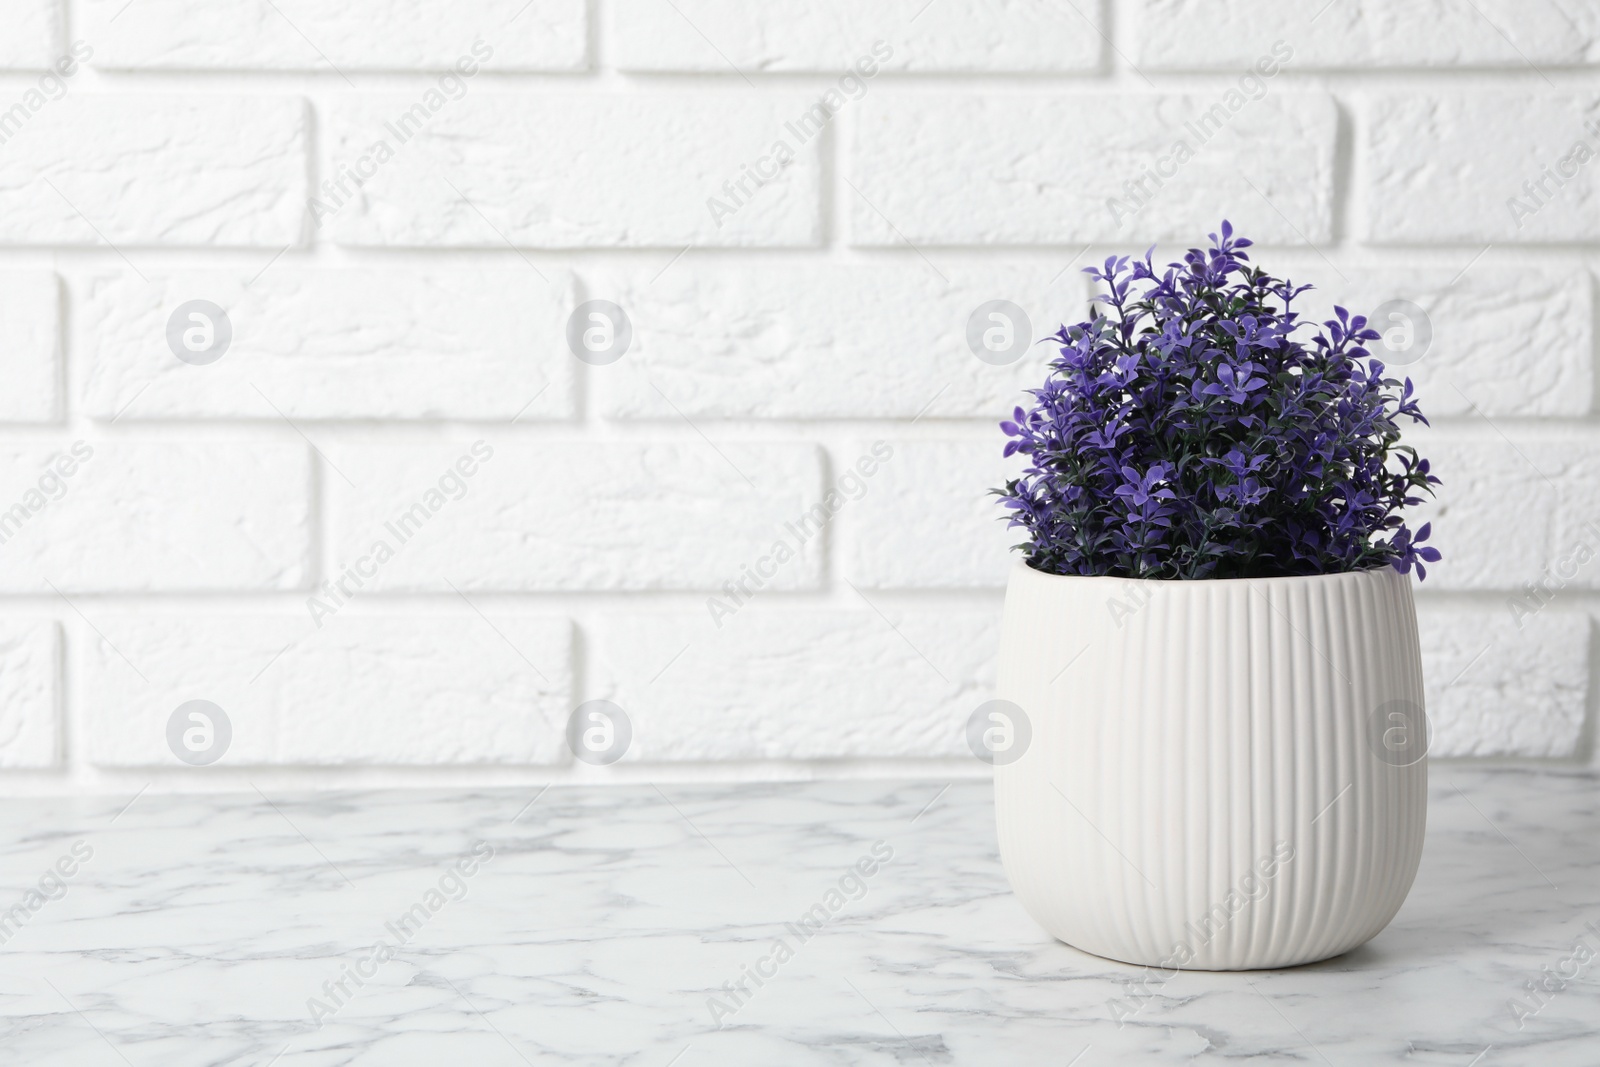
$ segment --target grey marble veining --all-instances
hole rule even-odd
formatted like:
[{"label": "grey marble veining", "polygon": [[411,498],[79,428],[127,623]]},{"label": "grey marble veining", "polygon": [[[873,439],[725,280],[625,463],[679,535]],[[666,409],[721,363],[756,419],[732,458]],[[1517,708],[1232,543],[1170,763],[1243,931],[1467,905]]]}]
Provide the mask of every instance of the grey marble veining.
[{"label": "grey marble veining", "polygon": [[1393,924],[1370,945],[1324,964],[1273,972],[1152,974],[1055,944],[1019,908],[997,863],[987,782],[831,782],[794,785],[567,787],[523,791],[142,797],[0,802],[0,1005],[0,1061],[67,1065],[604,1064],[687,1067],[703,1064],[1105,1064],[1183,1062],[1592,1066],[1600,1061],[1600,934],[1600,782],[1592,775],[1434,767],[1428,843],[1414,892]]}]

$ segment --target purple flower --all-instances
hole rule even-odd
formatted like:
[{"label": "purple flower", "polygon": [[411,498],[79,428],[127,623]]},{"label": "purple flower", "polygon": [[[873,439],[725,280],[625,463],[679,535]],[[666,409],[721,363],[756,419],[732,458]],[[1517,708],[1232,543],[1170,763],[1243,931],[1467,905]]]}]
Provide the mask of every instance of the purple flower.
[{"label": "purple flower", "polygon": [[1400,527],[1391,539],[1391,544],[1399,550],[1400,554],[1394,561],[1394,567],[1402,573],[1407,573],[1414,566],[1421,581],[1427,576],[1424,562],[1437,562],[1441,557],[1440,551],[1432,546],[1417,547],[1431,535],[1431,522],[1422,525],[1413,537],[1405,527]]},{"label": "purple flower", "polygon": [[1363,317],[1342,308],[1307,340],[1293,302],[1305,290],[1249,264],[1246,241],[1225,220],[1208,250],[1192,249],[1179,261],[1157,270],[1148,251],[1141,260],[1115,256],[1087,272],[1105,286],[1088,320],[1058,330],[1051,377],[1000,426],[1007,437],[1004,454],[1025,457],[1025,471],[999,491],[1010,525],[1027,531],[1030,564],[1051,573],[1160,578],[1246,577],[1337,572],[1390,564],[1404,574],[1440,559],[1425,525],[1413,535],[1399,515],[1440,484],[1427,462],[1400,441],[1397,418],[1425,422],[1409,380],[1395,381],[1363,345],[1379,337]]},{"label": "purple flower", "polygon": [[1245,403],[1249,398],[1250,393],[1265,388],[1267,383],[1263,378],[1254,375],[1256,364],[1246,362],[1238,369],[1224,362],[1217,367],[1217,382],[1206,386],[1203,390],[1203,394],[1222,396],[1237,404]]},{"label": "purple flower", "polygon": [[1175,494],[1168,488],[1156,487],[1166,476],[1167,465],[1157,463],[1143,477],[1135,470],[1128,466],[1121,467],[1121,473],[1127,482],[1115,490],[1115,495],[1128,498],[1135,507],[1143,508],[1150,500],[1172,500]]}]

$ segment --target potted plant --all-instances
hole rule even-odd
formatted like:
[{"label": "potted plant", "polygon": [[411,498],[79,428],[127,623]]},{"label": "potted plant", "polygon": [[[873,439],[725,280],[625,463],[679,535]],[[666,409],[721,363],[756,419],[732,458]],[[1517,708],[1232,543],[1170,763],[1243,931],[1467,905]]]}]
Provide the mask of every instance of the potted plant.
[{"label": "potted plant", "polygon": [[1439,481],[1413,449],[1399,443],[1398,418],[1423,421],[1409,380],[1397,383],[1363,345],[1380,335],[1342,308],[1309,338],[1292,305],[1302,291],[1254,266],[1227,221],[1206,250],[1193,250],[1164,270],[1122,256],[1088,272],[1105,285],[1089,320],[1060,329],[1050,377],[1002,427],[1027,469],[996,492],[1027,539],[1006,591],[999,692],[1022,744],[995,765],[999,848],[1012,886],[1031,915],[1060,940],[1101,956],[1170,970],[1284,967],[1329,957],[1361,945],[1387,925],[1407,895],[1419,861],[1426,816],[1426,734],[1418,643],[1409,574],[1438,559],[1426,525],[1412,533],[1399,514]]}]

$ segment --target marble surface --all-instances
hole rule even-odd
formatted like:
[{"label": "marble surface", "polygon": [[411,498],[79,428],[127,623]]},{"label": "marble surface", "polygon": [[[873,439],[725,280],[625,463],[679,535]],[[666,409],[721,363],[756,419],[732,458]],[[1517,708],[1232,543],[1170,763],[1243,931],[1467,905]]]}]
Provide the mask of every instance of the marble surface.
[{"label": "marble surface", "polygon": [[0,802],[0,1008],[0,1062],[67,1065],[600,1064],[684,1067],[706,1064],[1099,1064],[1204,1062],[1475,1065],[1600,1063],[1600,959],[1576,948],[1600,949],[1600,781],[1584,774],[1434,767],[1428,843],[1414,891],[1392,926],[1365,947],[1323,964],[1266,973],[1182,973],[1167,980],[1054,943],[1020,910],[997,863],[987,782],[831,782],[775,785],[568,787],[514,791],[136,797]]}]

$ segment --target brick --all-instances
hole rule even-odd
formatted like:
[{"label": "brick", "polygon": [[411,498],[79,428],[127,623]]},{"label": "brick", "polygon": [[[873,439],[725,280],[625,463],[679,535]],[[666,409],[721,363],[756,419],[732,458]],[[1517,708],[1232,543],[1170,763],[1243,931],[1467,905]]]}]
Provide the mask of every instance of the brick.
[{"label": "brick", "polygon": [[[369,572],[360,588],[347,579],[347,590],[520,590],[715,589],[768,550],[784,528],[821,498],[820,457],[814,446],[800,444],[688,441],[677,443],[527,441],[486,435],[474,456],[471,439],[449,443],[330,446],[326,451],[344,478],[330,477],[332,544],[330,575],[336,579],[352,566]],[[784,589],[817,588],[822,566],[820,545],[814,543],[785,566],[773,584]],[[462,459],[470,475],[455,474]]]},{"label": "brick", "polygon": [[186,443],[111,441],[59,443],[36,442],[0,444],[0,591],[11,593],[91,592],[277,590],[303,587],[310,549],[308,453],[301,444],[200,442]]},{"label": "brick", "polygon": [[[1009,547],[1025,539],[1025,531],[1008,529],[1003,519],[1007,514],[989,490],[1003,485],[1006,479],[1020,474],[1023,464],[1016,458],[1002,459],[1004,437],[997,428],[988,439],[969,441],[891,441],[893,455],[866,484],[861,501],[842,513],[849,545],[845,572],[852,584],[872,589],[951,588],[1003,588],[1017,555]],[[865,447],[838,456],[840,470]]]},{"label": "brick", "polygon": [[91,39],[100,47],[94,65],[107,69],[278,69],[322,71],[391,70],[450,70],[460,58],[481,60],[487,68],[515,71],[576,70],[587,66],[587,24],[584,0],[422,0],[398,6],[385,0],[361,0],[333,5],[301,0],[222,0],[197,7],[178,0],[88,0],[85,11]]},{"label": "brick", "polygon": [[1083,71],[1098,66],[1101,52],[1098,5],[1058,9],[1016,0],[985,4],[969,0],[941,0],[920,10],[853,4],[845,0],[781,0],[755,5],[729,0],[622,0],[614,8],[615,63],[623,70],[729,72],[731,65],[742,73],[804,71],[845,72],[864,57],[889,71]]},{"label": "brick", "polygon": [[1335,0],[1327,5],[1288,5],[1265,0],[1137,0],[1125,7],[1128,29],[1123,37],[1132,62],[1143,69],[1245,69],[1281,39],[1295,51],[1291,66],[1312,69],[1348,68],[1501,66],[1526,71],[1528,63],[1560,65],[1600,61],[1600,15],[1591,9],[1544,0],[1477,0],[1471,5],[1396,5],[1374,0]]},{"label": "brick", "polygon": [[[457,267],[434,269],[303,269],[279,264],[260,274],[215,269],[149,275],[149,282],[125,271],[87,276],[77,286],[75,335],[82,350],[84,410],[99,419],[231,418],[291,419],[512,419],[571,418],[575,415],[574,358],[562,339],[572,303],[571,278],[551,270],[549,284],[525,267],[491,270]],[[168,323],[185,302],[206,299],[226,310],[233,338],[220,358],[203,366],[179,360],[168,341]]]},{"label": "brick", "polygon": [[168,746],[168,720],[181,704],[198,698],[218,705],[229,719],[232,741],[216,765],[557,763],[567,758],[563,729],[571,701],[571,628],[567,620],[494,615],[492,625],[464,608],[447,616],[358,616],[354,608],[314,625],[308,614],[267,616],[163,615],[99,616],[86,640],[83,705],[91,763],[102,766],[183,766]]},{"label": "brick", "polygon": [[655,761],[959,756],[968,753],[962,733],[967,716],[992,693],[999,620],[997,610],[904,610],[885,602],[875,602],[883,617],[863,603],[853,610],[780,612],[751,601],[717,627],[708,613],[612,614],[600,622],[594,656],[598,696],[618,703],[632,719],[634,743],[626,758]]},{"label": "brick", "polygon": [[305,216],[307,111],[303,101],[293,97],[168,96],[142,95],[67,95],[26,118],[4,141],[0,157],[0,242],[15,244],[101,245],[285,246],[299,241]]},{"label": "brick", "polygon": [[[1600,97],[1590,94],[1507,92],[1438,93],[1414,91],[1372,98],[1367,110],[1366,239],[1376,243],[1443,241],[1502,244],[1524,242],[1590,242],[1600,239],[1600,215],[1593,208],[1600,195],[1594,156],[1600,153]],[[1588,162],[1572,154],[1581,143]]]},{"label": "brick", "polygon": [[[1467,429],[1471,435],[1409,431],[1405,439],[1432,462],[1434,472],[1444,480],[1436,500],[1423,504],[1408,521],[1414,527],[1431,519],[1434,529],[1430,542],[1445,554],[1442,562],[1429,566],[1425,589],[1521,590],[1525,584],[1542,580],[1565,560],[1600,551],[1600,443],[1588,436],[1562,441],[1533,438],[1523,432],[1502,438],[1494,427],[1477,420]],[[1566,584],[1585,589],[1600,587],[1600,566],[1585,562]]]},{"label": "brick", "polygon": [[60,417],[60,381],[61,377],[59,327],[61,317],[60,288],[56,275],[48,272],[18,271],[0,273],[0,372],[7,386],[0,394],[0,422],[54,422]]},{"label": "brick", "polygon": [[[349,171],[365,178],[358,191],[347,179],[342,189],[325,182],[313,211],[325,232],[339,244],[546,248],[816,245],[821,239],[818,139],[797,146],[789,166],[778,169],[771,151],[796,109],[769,99],[657,93],[649,95],[487,95],[475,92],[430,111],[415,96],[342,98],[329,117],[327,173],[335,183]],[[736,208],[723,185],[740,180],[753,165],[776,176],[758,189],[750,179]],[[707,203],[715,197],[730,209],[727,215]]]},{"label": "brick", "polygon": [[[1265,95],[1253,101],[1231,89],[1205,94],[1098,93],[1094,97],[1061,95],[869,96],[860,106],[853,147],[848,199],[852,242],[859,245],[1038,244],[1180,240],[1191,244],[1218,225],[1221,204],[1234,225],[1261,242],[1291,244],[1328,241],[1332,231],[1334,105],[1324,94],[1286,94],[1268,82]],[[1227,107],[1231,90],[1238,108]]]},{"label": "brick", "polygon": [[1425,690],[1432,734],[1429,752],[1434,757],[1569,757],[1576,755],[1582,734],[1589,692],[1590,619],[1584,614],[1550,608],[1528,616],[1507,609],[1489,610],[1441,604],[1419,607],[1419,630],[1423,652]]},{"label": "brick", "polygon": [[[6,5],[6,32],[0,36],[0,69],[43,70],[50,67],[60,52],[60,34],[61,14],[56,0],[14,0]],[[10,108],[9,100],[0,111]],[[13,96],[9,91],[1,99]]]},{"label": "brick", "polygon": [[[612,418],[903,418],[1002,417],[1026,388],[1043,380],[1053,347],[1036,343],[1006,367],[979,360],[968,340],[968,322],[977,314],[983,329],[1009,329],[1024,343],[1046,337],[1064,322],[1086,318],[1088,293],[1082,274],[1053,264],[1043,267],[980,266],[939,271],[916,259],[867,265],[727,266],[681,262],[663,273],[655,269],[585,275],[586,292],[613,300],[629,313],[634,341],[621,362],[594,375],[603,412]],[[980,308],[1002,298],[1022,308],[1027,321],[992,321]]]},{"label": "brick", "polygon": [[15,769],[55,767],[59,759],[59,690],[61,674],[59,628],[56,623],[13,620],[0,624],[0,768]]},{"label": "brick", "polygon": [[1311,282],[1319,288],[1302,296],[1296,305],[1311,323],[1330,319],[1334,303],[1370,317],[1391,301],[1405,300],[1423,312],[1421,319],[1406,308],[1391,308],[1374,328],[1384,331],[1388,340],[1369,347],[1399,377],[1413,378],[1425,413],[1431,417],[1473,416],[1473,405],[1486,416],[1586,416],[1593,408],[1594,317],[1593,282],[1587,271],[1533,266],[1497,266],[1464,258],[1459,267],[1375,265],[1343,265],[1341,279],[1325,264],[1289,273],[1297,283]]}]

